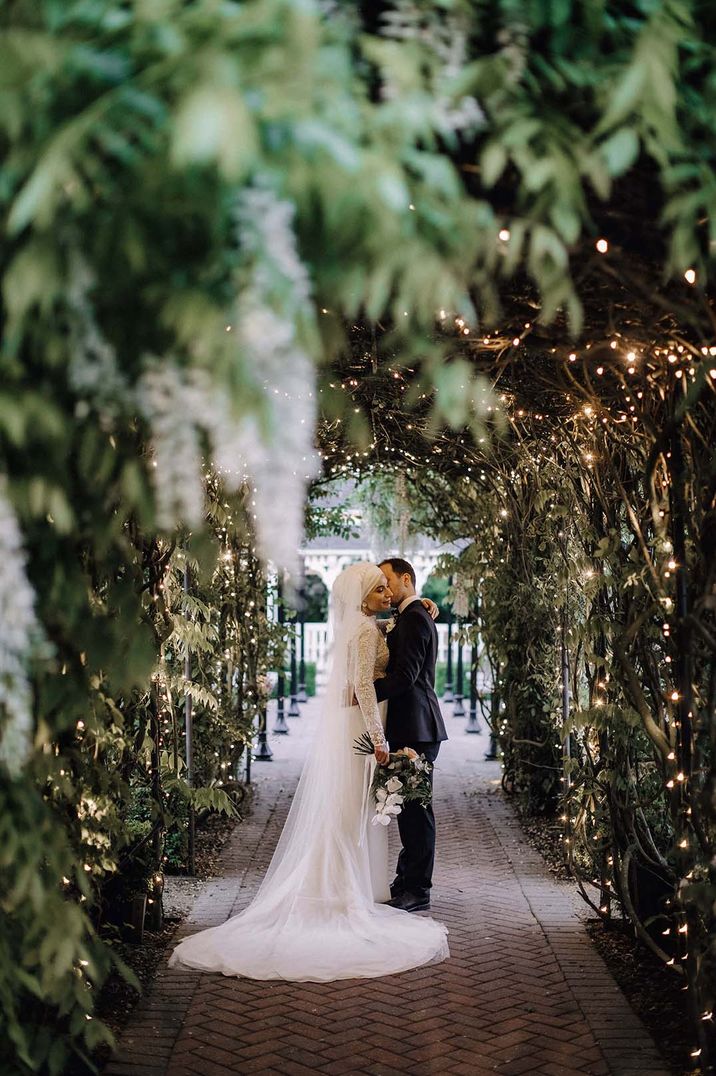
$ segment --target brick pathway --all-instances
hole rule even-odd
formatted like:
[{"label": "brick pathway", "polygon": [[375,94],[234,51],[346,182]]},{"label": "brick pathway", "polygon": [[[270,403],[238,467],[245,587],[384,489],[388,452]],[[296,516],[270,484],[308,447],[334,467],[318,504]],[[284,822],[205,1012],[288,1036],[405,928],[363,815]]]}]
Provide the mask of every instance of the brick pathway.
[{"label": "brick pathway", "polygon": [[[668,1076],[655,1047],[592,946],[581,923],[585,908],[570,886],[556,882],[522,838],[516,819],[499,792],[499,766],[483,761],[487,736],[463,734],[464,720],[448,718],[449,741],[441,751],[436,777],[438,853],[432,913],[449,926],[451,957],[446,963],[380,979],[298,984],[244,980],[163,967],[149,996],[141,1002],[106,1076],[227,1076],[231,1074],[370,1074],[386,1076],[392,1072],[423,1074],[588,1076]],[[254,764],[255,810],[235,832],[224,855],[224,876],[206,884],[179,936],[220,923],[246,905],[267,864],[289,806],[312,723],[312,703],[292,722],[289,737],[270,737],[275,761]]]}]

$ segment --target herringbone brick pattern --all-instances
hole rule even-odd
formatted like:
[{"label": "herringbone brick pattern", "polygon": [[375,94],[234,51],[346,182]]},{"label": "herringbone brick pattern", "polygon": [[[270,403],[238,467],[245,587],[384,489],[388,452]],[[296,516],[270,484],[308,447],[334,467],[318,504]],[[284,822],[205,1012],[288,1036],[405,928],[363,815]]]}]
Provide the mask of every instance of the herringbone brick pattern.
[{"label": "herringbone brick pattern", "polygon": [[[380,979],[298,984],[254,981],[163,968],[149,997],[142,1001],[106,1076],[228,1076],[232,1074],[388,1074],[396,1071],[414,1074],[588,1076],[667,1076],[655,1047],[591,945],[581,923],[582,905],[569,886],[554,882],[537,855],[524,842],[513,814],[499,792],[499,766],[482,761],[486,737],[463,734],[461,721],[449,718],[450,741],[442,749],[436,774],[438,853],[432,914],[449,925],[451,957],[446,963]],[[254,813],[236,830],[224,858],[224,875],[205,886],[182,933],[217,924],[246,905],[270,858],[290,802],[311,726],[311,703],[291,725],[291,735],[273,739],[274,762],[255,764],[256,792]]]}]

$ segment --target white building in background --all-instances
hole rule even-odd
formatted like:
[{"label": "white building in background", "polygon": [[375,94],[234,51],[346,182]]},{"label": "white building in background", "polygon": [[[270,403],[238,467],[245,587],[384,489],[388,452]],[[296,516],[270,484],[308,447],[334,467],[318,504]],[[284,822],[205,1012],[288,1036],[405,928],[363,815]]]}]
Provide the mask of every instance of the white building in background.
[{"label": "white building in background", "polygon": [[431,542],[427,539],[417,539],[413,548],[397,554],[394,550],[373,547],[365,538],[347,539],[332,537],[320,537],[306,543],[300,551],[305,565],[305,573],[319,576],[329,592],[341,571],[350,564],[361,561],[370,561],[377,563],[386,557],[400,556],[409,561],[416,572],[416,590],[420,591],[434,570],[441,555],[454,551],[452,547]]}]

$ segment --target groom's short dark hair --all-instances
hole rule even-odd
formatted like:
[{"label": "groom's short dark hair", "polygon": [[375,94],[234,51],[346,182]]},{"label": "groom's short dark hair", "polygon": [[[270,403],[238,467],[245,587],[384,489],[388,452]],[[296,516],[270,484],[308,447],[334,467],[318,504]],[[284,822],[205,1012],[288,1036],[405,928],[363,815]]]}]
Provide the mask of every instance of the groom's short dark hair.
[{"label": "groom's short dark hair", "polygon": [[398,575],[409,574],[413,587],[416,587],[416,575],[412,566],[407,560],[396,557],[385,558],[381,561],[379,566],[385,564],[389,564],[394,572]]}]

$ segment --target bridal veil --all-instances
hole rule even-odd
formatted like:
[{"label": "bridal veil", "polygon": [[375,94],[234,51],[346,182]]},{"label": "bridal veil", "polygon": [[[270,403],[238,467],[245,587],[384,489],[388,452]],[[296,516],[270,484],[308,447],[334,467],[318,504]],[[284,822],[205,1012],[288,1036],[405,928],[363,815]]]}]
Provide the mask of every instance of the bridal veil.
[{"label": "bridal veil", "polygon": [[352,706],[356,634],[366,626],[361,603],[383,576],[375,565],[363,563],[347,567],[333,584],[329,624],[332,636],[331,667],[315,735],[282,833],[258,892],[246,909],[223,924],[188,937],[176,947],[169,963],[249,978],[319,981],[388,975],[447,957],[446,927],[431,919],[400,911],[374,901],[375,886],[365,829],[366,769],[372,762],[354,753],[353,740],[363,729],[360,708]]}]

